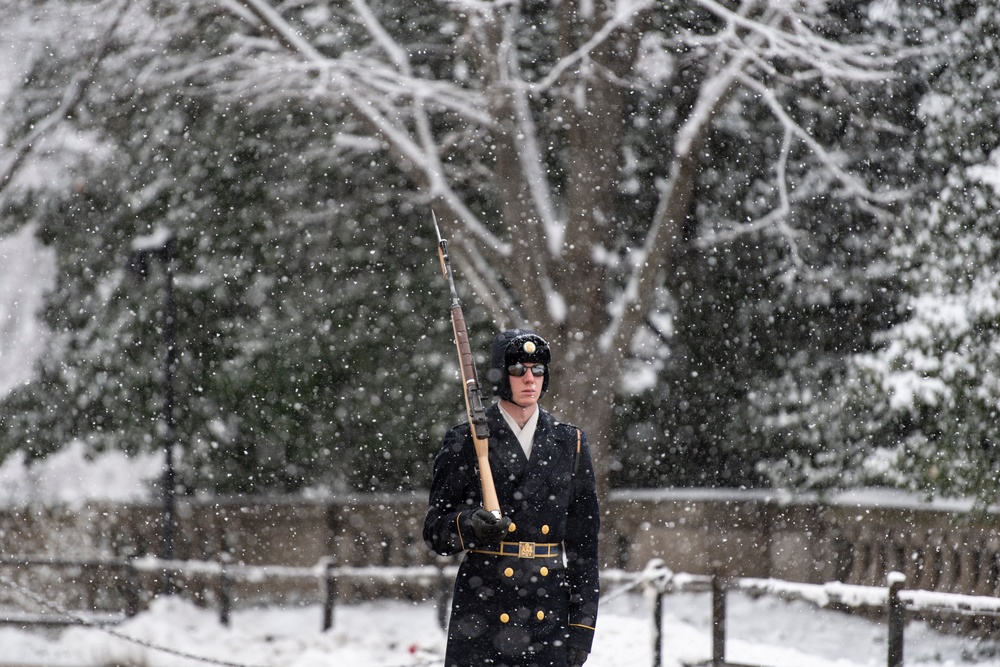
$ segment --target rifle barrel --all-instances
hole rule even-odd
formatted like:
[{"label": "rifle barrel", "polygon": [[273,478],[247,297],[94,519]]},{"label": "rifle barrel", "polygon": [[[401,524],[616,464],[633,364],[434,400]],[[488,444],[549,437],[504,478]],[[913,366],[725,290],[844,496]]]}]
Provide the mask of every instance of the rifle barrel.
[{"label": "rifle barrel", "polygon": [[488,456],[488,443],[489,431],[475,365],[463,312],[454,279],[447,247],[447,241],[443,239],[435,216],[432,210],[432,215],[438,242],[438,251],[443,273],[449,285],[451,300],[451,316],[453,331],[458,353],[462,378],[465,389],[465,399],[466,409],[478,461],[484,508],[499,517],[500,509]]}]

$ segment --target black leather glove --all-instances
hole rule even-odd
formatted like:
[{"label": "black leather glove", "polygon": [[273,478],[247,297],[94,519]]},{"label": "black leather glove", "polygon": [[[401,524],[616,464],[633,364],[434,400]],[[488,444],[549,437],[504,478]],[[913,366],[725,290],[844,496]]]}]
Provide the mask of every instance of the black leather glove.
[{"label": "black leather glove", "polygon": [[586,661],[589,656],[588,652],[578,648],[573,647],[569,647],[567,655],[568,657],[568,663],[569,667],[581,667]]},{"label": "black leather glove", "polygon": [[478,508],[473,514],[471,518],[471,524],[478,542],[484,544],[498,543],[507,532],[511,522],[510,517],[502,517],[498,518],[493,514],[483,508]]}]

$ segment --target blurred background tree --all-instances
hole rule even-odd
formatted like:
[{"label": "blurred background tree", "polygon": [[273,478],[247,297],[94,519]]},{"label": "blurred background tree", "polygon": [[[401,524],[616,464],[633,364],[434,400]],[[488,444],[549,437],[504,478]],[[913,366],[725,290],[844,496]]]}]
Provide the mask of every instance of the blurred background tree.
[{"label": "blurred background tree", "polygon": [[800,444],[796,456],[775,460],[766,467],[775,483],[795,487],[826,488],[856,485],[886,484],[933,495],[975,497],[984,505],[995,503],[1000,479],[1000,458],[997,454],[1000,377],[1000,283],[997,275],[999,243],[997,220],[1000,182],[1000,134],[995,121],[1000,100],[994,81],[1000,56],[991,40],[982,38],[1000,29],[1000,10],[961,1],[906,7],[903,13],[908,35],[942,47],[919,62],[913,78],[924,83],[919,102],[917,145],[910,164],[921,175],[885,258],[900,287],[897,323],[874,337],[874,350],[852,350],[838,374],[810,399],[785,414],[780,423],[774,417],[762,423],[779,441]]},{"label": "blurred background tree", "polygon": [[[6,397],[2,448],[41,456],[77,438],[94,448],[154,449],[159,445],[163,303],[158,280],[130,282],[126,267],[131,241],[164,226],[177,236],[179,432],[183,490],[222,493],[324,489],[391,490],[423,487],[442,431],[461,417],[461,396],[428,211],[437,210],[449,238],[481,369],[491,335],[498,326],[534,325],[553,342],[560,371],[550,400],[554,410],[591,431],[603,473],[612,486],[786,484],[810,489],[866,481],[915,483],[916,466],[897,465],[895,476],[851,476],[855,463],[895,447],[899,419],[864,400],[863,372],[909,320],[915,285],[931,283],[911,257],[941,252],[917,241],[952,223],[922,212],[943,188],[946,165],[986,163],[992,136],[983,127],[975,152],[942,153],[942,138],[971,124],[932,130],[929,100],[967,94],[958,81],[982,81],[988,66],[914,48],[947,42],[949,24],[968,41],[991,27],[957,2],[932,10],[864,0],[791,10],[780,3],[527,3],[471,10],[429,2],[306,2],[269,10],[261,2],[45,1],[12,16],[37,23],[48,57],[25,57],[24,75],[6,97],[5,145],[16,146],[57,109],[84,54],[103,54],[79,104],[59,131],[33,146],[32,165],[57,164],[47,180],[23,169],[2,195],[4,229],[33,222],[59,259],[58,283],[44,317],[53,334],[35,381]],[[987,85],[977,95],[960,109],[991,103]],[[108,31],[111,8],[126,10],[121,26]],[[53,26],[85,25],[68,40]]]}]

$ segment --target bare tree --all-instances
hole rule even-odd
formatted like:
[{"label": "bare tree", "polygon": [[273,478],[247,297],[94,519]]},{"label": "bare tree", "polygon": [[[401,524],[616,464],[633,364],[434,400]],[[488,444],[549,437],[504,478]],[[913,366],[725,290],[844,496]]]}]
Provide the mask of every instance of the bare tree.
[{"label": "bare tree", "polygon": [[[701,229],[696,243],[715,243],[764,228],[785,238],[793,260],[798,238],[787,217],[791,197],[786,171],[788,161],[807,152],[841,191],[878,211],[894,195],[876,192],[844,168],[835,148],[822,145],[785,107],[777,90],[791,82],[814,80],[830,87],[876,81],[891,75],[895,55],[879,44],[838,41],[822,32],[826,3],[808,0],[697,0],[685,4],[645,0],[563,0],[545,8],[544,23],[536,22],[538,9],[520,1],[492,2],[461,0],[441,4],[449,13],[451,64],[446,77],[417,63],[424,45],[406,43],[397,25],[390,31],[367,0],[345,2],[343,22],[364,28],[362,41],[337,51],[290,6],[279,9],[262,0],[225,0],[218,3],[243,21],[250,31],[226,57],[247,69],[241,95],[302,94],[327,96],[350,112],[417,186],[422,201],[434,208],[452,247],[459,274],[491,312],[498,327],[528,324],[553,340],[561,373],[554,389],[557,412],[589,429],[597,454],[599,478],[606,481],[613,401],[632,341],[652,310],[690,211],[707,135],[731,101],[764,106],[783,130],[770,178],[777,205],[752,219]],[[628,222],[642,231],[623,247],[614,227],[622,217],[620,199],[629,92],[653,86],[644,75],[659,62],[689,102],[672,109],[675,127],[655,184],[657,204],[651,219]],[[458,152],[464,169],[473,164],[490,188],[491,207],[471,204],[466,173],[450,165]],[[481,139],[476,143],[458,141],[456,126]],[[534,36],[543,33],[551,48],[543,50]],[[801,262],[792,262],[791,271],[808,270]]]}]

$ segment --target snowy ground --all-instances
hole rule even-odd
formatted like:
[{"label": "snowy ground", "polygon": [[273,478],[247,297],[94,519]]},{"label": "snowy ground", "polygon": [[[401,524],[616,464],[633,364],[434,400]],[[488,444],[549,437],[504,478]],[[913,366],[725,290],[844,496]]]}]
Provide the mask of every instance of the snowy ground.
[{"label": "snowy ground", "polygon": [[[336,607],[333,630],[321,632],[322,612],[318,605],[289,608],[276,607],[233,612],[229,628],[221,625],[215,610],[199,608],[177,597],[156,600],[149,610],[113,630],[166,651],[126,641],[98,629],[82,628],[28,632],[12,628],[0,628],[0,664],[57,667],[190,667],[207,664],[223,664],[253,667],[378,667],[441,666],[445,635],[438,626],[434,603],[386,600]],[[884,625],[797,602],[788,603],[772,598],[751,599],[738,594],[729,595],[727,661],[769,667],[852,667],[886,665],[886,638]],[[612,590],[603,603],[595,645],[588,667],[628,667],[653,665],[651,602],[640,594],[618,595]],[[666,597],[663,633],[663,667],[677,667],[710,658],[710,601],[707,594],[683,593]],[[936,633],[922,623],[910,622],[905,636],[905,665],[1000,667],[1000,648],[995,644]],[[176,653],[198,656],[210,662],[182,657]]]}]

